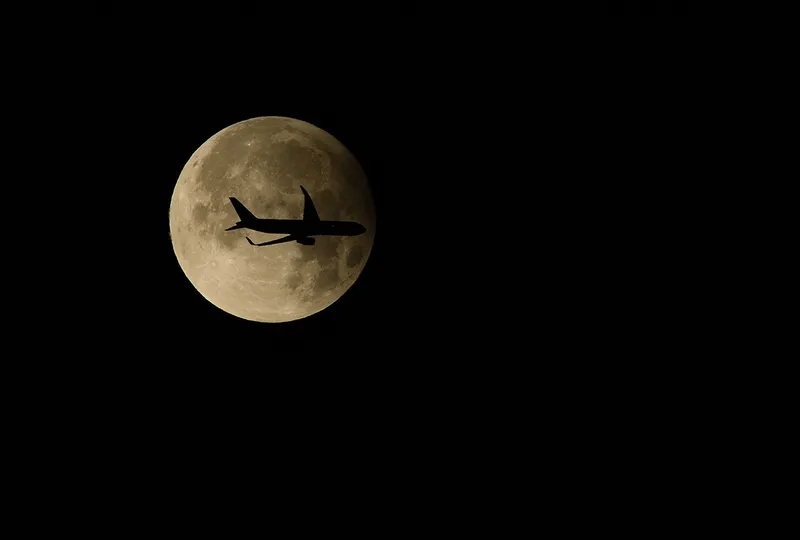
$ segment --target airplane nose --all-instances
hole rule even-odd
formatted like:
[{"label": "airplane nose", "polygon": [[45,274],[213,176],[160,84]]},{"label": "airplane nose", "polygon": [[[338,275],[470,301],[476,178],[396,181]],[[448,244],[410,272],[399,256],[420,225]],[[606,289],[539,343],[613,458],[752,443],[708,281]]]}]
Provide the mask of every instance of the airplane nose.
[{"label": "airplane nose", "polygon": [[357,223],[355,228],[357,234],[363,234],[365,231],[366,233],[366,228],[362,225]]}]

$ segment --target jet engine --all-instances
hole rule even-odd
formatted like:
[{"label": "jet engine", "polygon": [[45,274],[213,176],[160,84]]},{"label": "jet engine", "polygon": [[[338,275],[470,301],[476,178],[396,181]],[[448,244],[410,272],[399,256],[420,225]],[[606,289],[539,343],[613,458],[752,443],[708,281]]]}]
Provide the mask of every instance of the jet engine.
[{"label": "jet engine", "polygon": [[297,240],[297,242],[303,245],[314,245],[315,243],[315,238],[307,237],[305,238],[301,238]]}]

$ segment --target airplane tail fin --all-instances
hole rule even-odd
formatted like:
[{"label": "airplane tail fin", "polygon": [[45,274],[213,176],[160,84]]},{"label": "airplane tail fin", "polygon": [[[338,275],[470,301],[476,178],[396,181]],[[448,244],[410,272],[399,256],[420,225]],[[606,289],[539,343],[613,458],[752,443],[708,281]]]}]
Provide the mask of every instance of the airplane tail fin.
[{"label": "airplane tail fin", "polygon": [[234,197],[229,197],[231,202],[241,221],[242,222],[246,222],[253,221],[257,219],[243,204]]},{"label": "airplane tail fin", "polygon": [[229,197],[230,200],[236,212],[239,217],[240,221],[225,230],[228,231],[244,228],[246,228],[248,223],[258,220],[240,201],[233,197]]}]

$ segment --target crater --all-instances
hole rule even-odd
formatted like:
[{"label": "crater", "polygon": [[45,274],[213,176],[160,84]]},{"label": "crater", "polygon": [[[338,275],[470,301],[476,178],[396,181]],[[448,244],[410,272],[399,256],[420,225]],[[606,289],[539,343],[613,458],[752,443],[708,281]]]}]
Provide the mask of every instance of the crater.
[{"label": "crater", "polygon": [[341,220],[341,207],[334,193],[329,189],[325,189],[316,194],[310,194],[315,203],[315,206],[318,210],[321,219],[326,220]]},{"label": "crater", "polygon": [[286,285],[293,291],[297,289],[302,283],[302,278],[298,272],[294,272],[286,281]]},{"label": "crater", "polygon": [[216,239],[219,245],[220,245],[227,250],[233,250],[236,244],[238,239],[237,235],[230,231],[221,230],[216,236]]},{"label": "crater", "polygon": [[206,222],[209,213],[209,209],[207,205],[200,203],[194,205],[192,213],[192,218],[194,222],[200,225],[204,225]]},{"label": "crater", "polygon": [[342,239],[339,237],[328,236],[328,237],[323,236],[321,237],[317,237],[317,249],[315,250],[315,254],[318,258],[322,267],[328,264],[338,255],[339,247],[342,243]]},{"label": "crater", "polygon": [[277,159],[277,170],[279,177],[293,177],[297,179],[315,179],[322,176],[321,164],[316,158],[313,150],[302,146],[296,141],[292,140],[288,142],[274,146]]},{"label": "crater", "polygon": [[333,289],[339,282],[337,268],[335,266],[322,270],[317,276],[314,285],[314,291],[318,294]]},{"label": "crater", "polygon": [[358,244],[351,248],[347,256],[347,260],[346,261],[348,268],[353,268],[357,266],[361,261],[363,257],[363,250],[360,244]]}]

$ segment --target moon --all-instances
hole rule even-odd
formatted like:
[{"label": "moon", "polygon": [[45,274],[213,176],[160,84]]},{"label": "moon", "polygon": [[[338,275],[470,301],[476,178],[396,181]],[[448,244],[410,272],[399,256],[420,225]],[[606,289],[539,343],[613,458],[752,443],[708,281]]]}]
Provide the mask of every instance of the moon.
[{"label": "moon", "polygon": [[[170,233],[173,249],[182,270],[199,293],[215,306],[242,319],[271,323],[292,321],[315,314],[336,302],[358,279],[371,253],[375,234],[375,208],[365,173],[353,154],[336,138],[314,125],[294,118],[267,116],[244,120],[219,131],[194,152],[180,173],[172,195],[169,212]],[[293,242],[255,248],[245,240],[248,235],[256,243],[282,237],[244,229],[224,231],[239,220],[228,197],[236,197],[258,218],[303,219],[303,198],[301,183],[309,193],[321,220],[355,221],[363,225],[367,231],[359,236],[318,236],[315,245],[303,245]]]}]

